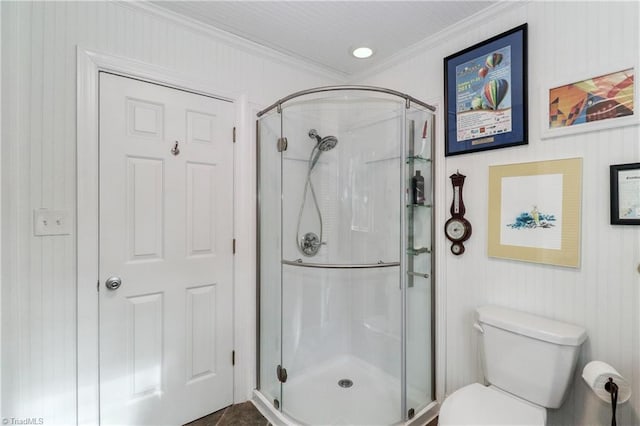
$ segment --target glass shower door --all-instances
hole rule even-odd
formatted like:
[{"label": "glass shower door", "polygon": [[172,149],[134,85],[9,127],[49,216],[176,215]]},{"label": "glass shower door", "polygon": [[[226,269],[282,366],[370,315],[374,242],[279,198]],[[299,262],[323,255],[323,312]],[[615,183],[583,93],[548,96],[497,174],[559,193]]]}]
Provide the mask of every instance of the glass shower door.
[{"label": "glass shower door", "polygon": [[337,156],[342,144],[334,115],[330,120],[317,106],[291,105],[283,111],[283,134],[288,138],[288,145],[282,156],[283,190],[282,196],[283,216],[282,283],[283,341],[282,358],[288,377],[283,386],[283,412],[300,424],[332,424],[324,393],[329,392],[326,372],[339,354],[343,353],[346,342],[344,333],[347,311],[347,302],[344,271],[308,266],[336,263],[340,246],[336,226],[339,214],[337,210]]},{"label": "glass shower door", "polygon": [[259,301],[258,362],[258,390],[279,410],[282,397],[281,383],[278,379],[277,371],[281,363],[282,342],[281,338],[282,328],[281,287],[282,280],[281,259],[282,238],[281,233],[282,220],[281,197],[282,188],[281,169],[281,154],[278,150],[278,144],[281,139],[281,114],[273,112],[258,121],[257,151],[259,168],[257,172],[258,182],[258,212],[259,228],[257,234],[259,239],[258,264],[259,270],[257,288],[257,296]]},{"label": "glass shower door", "polygon": [[[364,425],[391,425],[402,420],[401,399],[401,321],[402,315],[400,277],[401,208],[400,204],[401,174],[404,102],[345,92],[324,96],[311,102],[292,103],[283,110],[283,134],[288,140],[287,150],[282,153],[282,360],[287,372],[287,380],[282,386],[282,411],[299,424]],[[317,252],[313,254],[312,243],[305,246],[302,241],[317,241]]]},{"label": "glass shower door", "polygon": [[[408,189],[405,216],[407,243],[406,262],[405,346],[406,384],[406,418],[411,418],[435,399],[434,378],[434,326],[432,314],[434,307],[433,270],[432,265],[433,183],[432,142],[434,135],[434,117],[431,112],[411,107],[407,112],[407,119],[405,163],[405,183]],[[412,191],[412,180],[420,179],[424,182],[422,195],[417,200]]]}]

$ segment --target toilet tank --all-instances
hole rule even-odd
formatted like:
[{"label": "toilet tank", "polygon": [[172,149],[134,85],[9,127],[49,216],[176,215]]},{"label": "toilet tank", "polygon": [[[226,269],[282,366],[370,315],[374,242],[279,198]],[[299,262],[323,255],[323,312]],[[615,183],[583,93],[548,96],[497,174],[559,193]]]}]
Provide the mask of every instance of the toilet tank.
[{"label": "toilet tank", "polygon": [[481,335],[485,379],[494,386],[541,406],[549,408],[557,408],[561,406],[571,382],[581,345],[586,338],[586,330],[578,326],[499,306],[484,306],[477,309],[477,319],[482,331]]}]

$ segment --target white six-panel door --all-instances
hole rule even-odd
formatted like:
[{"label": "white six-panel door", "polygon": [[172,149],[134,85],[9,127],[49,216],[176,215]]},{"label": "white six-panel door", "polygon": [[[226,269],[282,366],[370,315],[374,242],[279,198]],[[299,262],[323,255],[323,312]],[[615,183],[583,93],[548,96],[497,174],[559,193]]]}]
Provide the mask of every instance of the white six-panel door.
[{"label": "white six-panel door", "polygon": [[[106,73],[100,73],[100,263],[99,267],[100,331],[100,419],[103,424],[181,425],[231,404],[233,396],[232,327],[233,152],[232,137],[234,111],[231,103],[204,96]],[[120,277],[121,285],[115,291],[104,285],[110,277]]]}]

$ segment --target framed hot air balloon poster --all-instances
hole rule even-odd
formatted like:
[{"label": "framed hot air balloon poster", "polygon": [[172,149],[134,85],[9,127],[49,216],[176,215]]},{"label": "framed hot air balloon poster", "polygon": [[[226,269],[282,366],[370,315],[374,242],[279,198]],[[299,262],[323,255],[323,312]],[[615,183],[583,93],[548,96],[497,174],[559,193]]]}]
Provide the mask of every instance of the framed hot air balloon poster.
[{"label": "framed hot air balloon poster", "polygon": [[445,155],[449,156],[524,144],[528,144],[527,111],[527,23],[444,58],[445,94]]},{"label": "framed hot air balloon poster", "polygon": [[617,71],[599,74],[593,77],[563,85],[554,85],[547,93],[543,93],[543,97],[546,101],[543,106],[542,116],[547,118],[544,122],[541,136],[545,138],[567,135],[629,125],[635,125],[640,123],[635,100],[638,96],[638,88],[635,82],[635,72],[634,67],[619,67]]}]

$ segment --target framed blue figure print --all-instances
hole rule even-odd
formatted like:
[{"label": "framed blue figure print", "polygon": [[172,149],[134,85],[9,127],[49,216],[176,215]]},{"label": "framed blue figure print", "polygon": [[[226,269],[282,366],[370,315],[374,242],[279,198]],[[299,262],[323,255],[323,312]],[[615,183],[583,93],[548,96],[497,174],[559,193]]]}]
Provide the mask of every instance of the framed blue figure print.
[{"label": "framed blue figure print", "polygon": [[580,264],[581,205],[582,193],[582,157],[514,164],[496,165],[489,167],[488,234],[488,255],[492,257],[578,268]]}]

